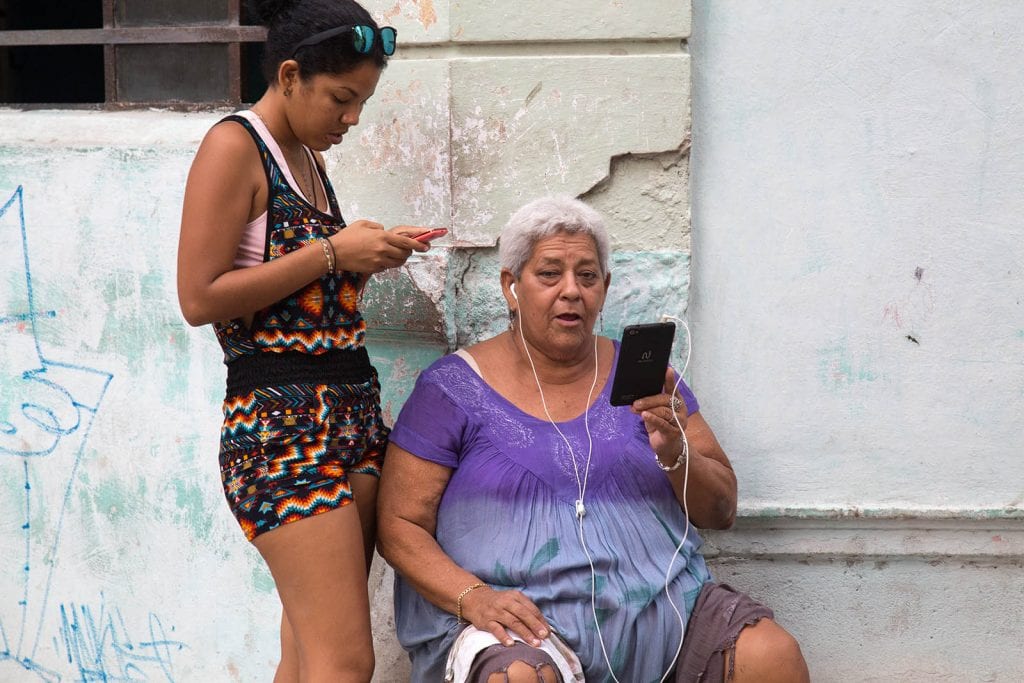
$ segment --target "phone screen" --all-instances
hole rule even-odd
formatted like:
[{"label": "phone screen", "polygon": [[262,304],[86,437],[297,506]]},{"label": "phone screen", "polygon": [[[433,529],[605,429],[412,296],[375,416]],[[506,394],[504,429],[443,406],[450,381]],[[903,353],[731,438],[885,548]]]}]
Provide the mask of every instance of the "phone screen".
[{"label": "phone screen", "polygon": [[664,386],[675,330],[675,324],[670,322],[630,325],[624,328],[610,394],[610,403],[617,406],[630,404],[637,399],[660,393]]}]

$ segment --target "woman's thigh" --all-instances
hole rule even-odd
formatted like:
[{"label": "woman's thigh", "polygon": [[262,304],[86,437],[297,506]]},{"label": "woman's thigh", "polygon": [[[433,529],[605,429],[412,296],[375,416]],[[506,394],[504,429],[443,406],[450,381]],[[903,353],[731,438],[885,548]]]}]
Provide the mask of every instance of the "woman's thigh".
[{"label": "woman's thigh", "polygon": [[358,511],[362,533],[366,565],[368,572],[373,557],[376,539],[376,506],[379,476],[375,474],[351,473],[348,478],[355,504]]},{"label": "woman's thigh", "polygon": [[727,655],[733,651],[743,631],[747,630],[750,626],[774,618],[771,610],[749,596],[725,584],[709,582],[705,584],[690,616],[681,652],[677,663],[675,682],[682,683],[732,681],[731,661]]},{"label": "woman's thigh", "polygon": [[363,535],[357,505],[347,505],[318,515],[286,524],[256,537],[253,543],[270,568],[300,655],[310,656],[343,657],[362,652],[372,653]]}]

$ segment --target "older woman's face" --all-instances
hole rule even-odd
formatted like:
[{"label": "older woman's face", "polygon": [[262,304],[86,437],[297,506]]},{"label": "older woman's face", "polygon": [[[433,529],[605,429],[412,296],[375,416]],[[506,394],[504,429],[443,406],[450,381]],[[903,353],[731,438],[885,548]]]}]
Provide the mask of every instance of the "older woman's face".
[{"label": "older woman's face", "polygon": [[607,281],[601,271],[599,258],[593,238],[589,234],[573,233],[557,233],[537,242],[528,261],[524,266],[516,290],[520,321],[525,336],[531,344],[556,355],[571,354],[585,344],[591,345],[594,324],[605,300]]}]

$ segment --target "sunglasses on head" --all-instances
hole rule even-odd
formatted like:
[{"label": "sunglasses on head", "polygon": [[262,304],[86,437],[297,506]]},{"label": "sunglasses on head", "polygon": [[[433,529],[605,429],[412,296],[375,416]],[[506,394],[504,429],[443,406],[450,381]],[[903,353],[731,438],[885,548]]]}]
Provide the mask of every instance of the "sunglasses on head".
[{"label": "sunglasses on head", "polygon": [[379,35],[381,48],[385,56],[391,56],[395,52],[397,32],[395,28],[387,26],[376,29],[369,25],[345,25],[323,31],[301,41],[293,50],[292,55],[293,59],[302,48],[318,44],[326,40],[345,33],[350,33],[352,38],[352,46],[359,54],[370,54],[374,47],[375,40]]}]

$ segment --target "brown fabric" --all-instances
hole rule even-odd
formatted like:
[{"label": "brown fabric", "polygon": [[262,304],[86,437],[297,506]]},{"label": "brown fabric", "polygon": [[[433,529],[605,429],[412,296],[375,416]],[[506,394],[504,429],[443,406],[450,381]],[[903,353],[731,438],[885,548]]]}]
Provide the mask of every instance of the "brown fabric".
[{"label": "brown fabric", "polygon": [[710,582],[704,585],[690,617],[676,670],[675,683],[715,683],[732,681],[733,671],[725,672],[723,653],[733,649],[740,633],[744,627],[754,624],[761,619],[774,617],[772,610],[745,594],[737,591],[727,585]]},{"label": "brown fabric", "polygon": [[[546,652],[528,645],[517,640],[513,646],[505,646],[501,644],[492,645],[479,653],[475,658],[467,679],[468,683],[486,683],[490,675],[496,673],[506,673],[509,666],[516,661],[521,661],[538,671],[547,664],[553,671],[557,681],[562,681],[557,665]],[[538,672],[538,681],[543,681]]]}]

